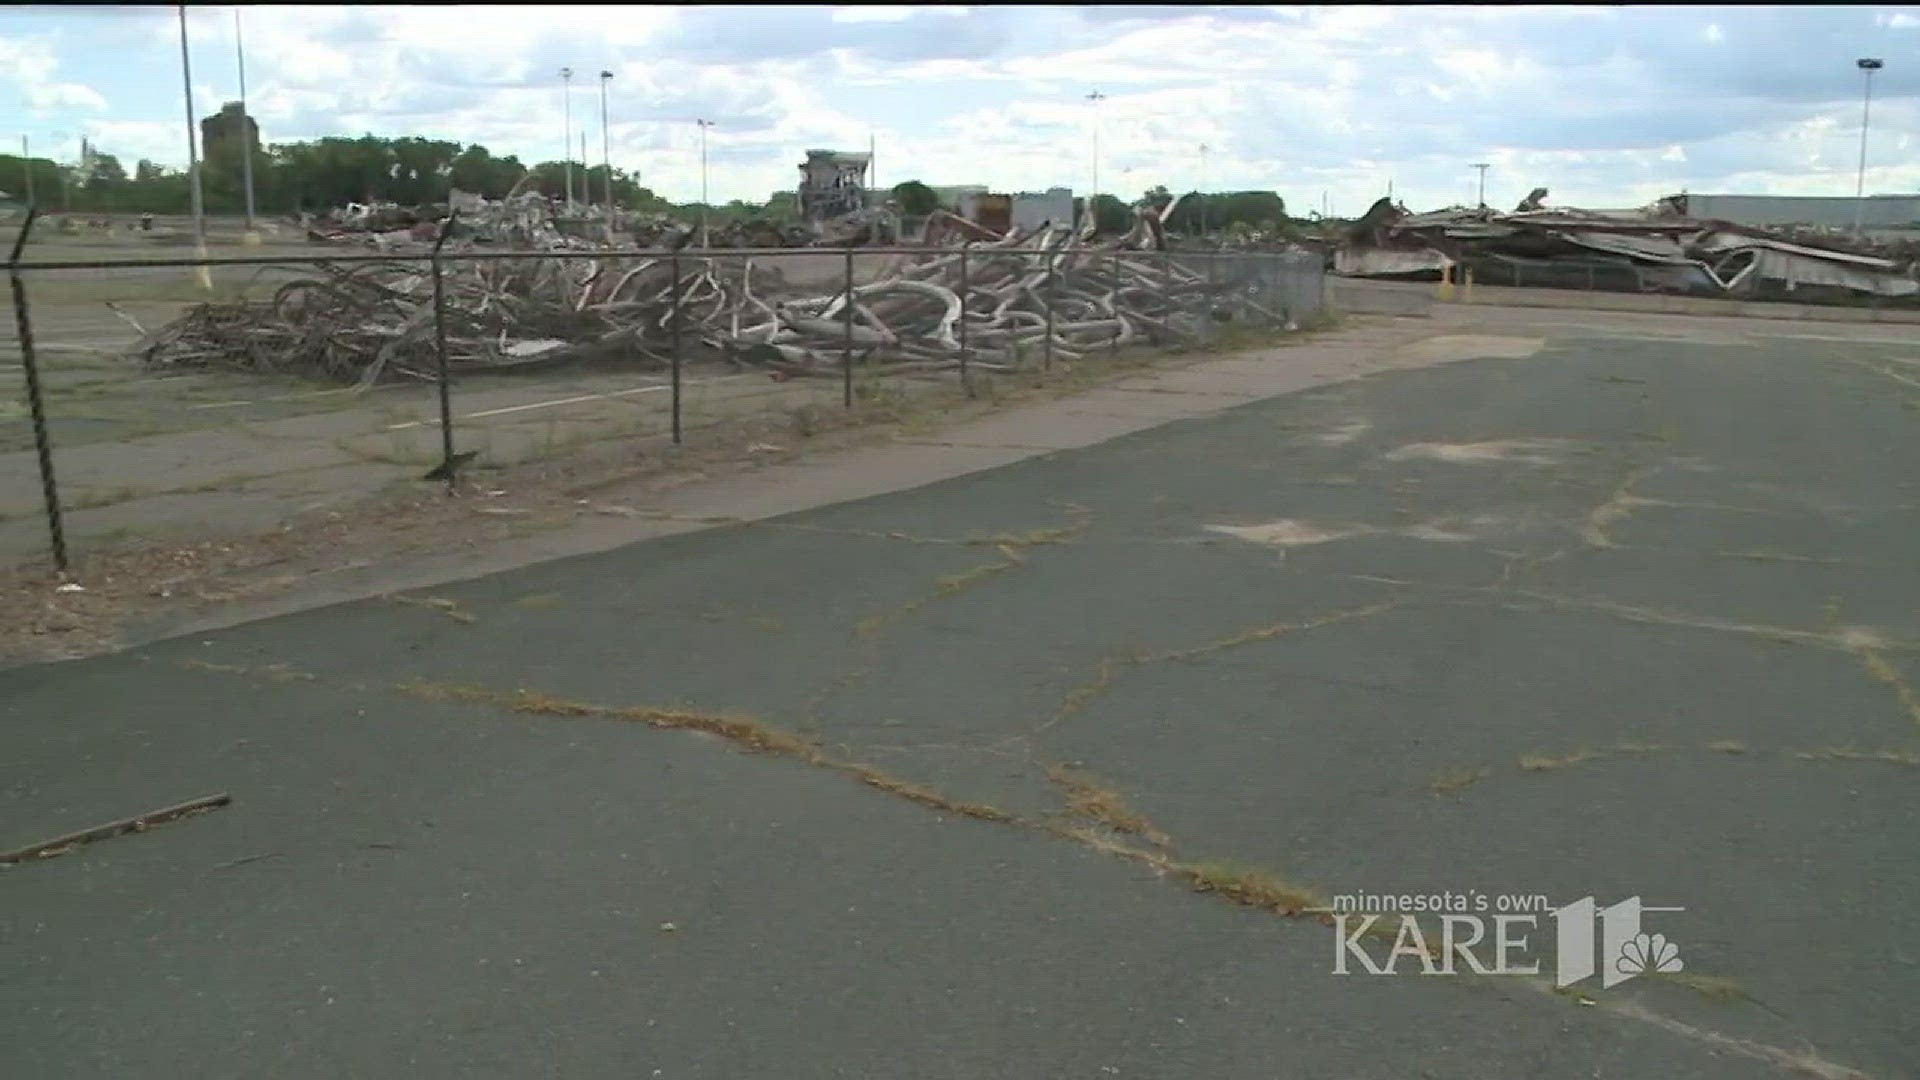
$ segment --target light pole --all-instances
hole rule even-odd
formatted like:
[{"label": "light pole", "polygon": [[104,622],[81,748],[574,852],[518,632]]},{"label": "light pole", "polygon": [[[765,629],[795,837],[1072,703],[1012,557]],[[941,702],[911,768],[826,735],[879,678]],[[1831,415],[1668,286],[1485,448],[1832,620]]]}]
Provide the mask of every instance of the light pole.
[{"label": "light pole", "polygon": [[696,119],[700,134],[700,200],[701,210],[700,223],[702,247],[708,246],[709,237],[708,228],[708,175],[707,130],[715,125],[713,121],[702,119]]},{"label": "light pole", "polygon": [[235,8],[234,17],[241,114],[241,136],[243,163],[243,183],[245,191],[245,228],[248,235],[255,232],[255,213],[256,209],[252,159],[253,149],[250,127],[251,122],[246,107],[246,89],[244,55],[241,34],[241,9]]},{"label": "light pole", "polygon": [[605,184],[608,235],[611,240],[614,223],[614,209],[613,180],[610,163],[610,135],[608,105],[608,85],[613,75],[612,71],[602,70],[600,76],[603,146],[603,169]]},{"label": "light pole", "polygon": [[1092,191],[1088,203],[1089,215],[1093,213],[1094,202],[1099,194],[1099,148],[1100,118],[1098,106],[1107,96],[1096,90],[1086,95],[1086,99],[1093,104],[1094,120],[1092,139]]},{"label": "light pole", "polygon": [[1479,171],[1478,206],[1483,209],[1486,207],[1485,194],[1485,185],[1486,171],[1490,167],[1490,163],[1476,163],[1471,166]]},{"label": "light pole", "polygon": [[1875,58],[1859,58],[1855,65],[1863,72],[1864,78],[1863,116],[1861,133],[1854,228],[1856,235],[1862,231],[1864,205],[1864,172],[1866,161],[1868,130],[1870,115],[1872,75],[1884,66],[1882,60]]},{"label": "light pole", "polygon": [[21,136],[22,156],[24,171],[26,202],[31,207],[34,203],[34,192],[32,162],[29,149],[29,136],[24,134]]},{"label": "light pole", "polygon": [[573,205],[573,192],[571,162],[572,155],[570,109],[572,68],[563,66],[559,73],[563,80],[563,173],[565,192],[565,204],[570,211]]},{"label": "light pole", "polygon": [[[190,202],[197,254],[203,260],[207,257],[203,191],[193,106],[187,28],[186,6],[180,3],[178,10],[182,58],[182,68],[189,151]],[[210,272],[203,261],[197,268],[198,281],[203,289],[211,290]]]}]

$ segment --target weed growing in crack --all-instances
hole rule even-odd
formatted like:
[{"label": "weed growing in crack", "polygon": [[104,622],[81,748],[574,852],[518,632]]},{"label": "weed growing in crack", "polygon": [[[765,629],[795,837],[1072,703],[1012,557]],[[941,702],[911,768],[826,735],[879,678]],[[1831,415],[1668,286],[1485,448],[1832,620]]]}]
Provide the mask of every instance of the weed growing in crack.
[{"label": "weed growing in crack", "polygon": [[1588,749],[1583,749],[1558,757],[1535,754],[1521,754],[1518,759],[1519,766],[1523,771],[1536,772],[1551,771],[1570,767],[1603,756],[1600,752]]},{"label": "weed growing in crack", "polygon": [[1169,843],[1167,836],[1151,824],[1144,816],[1133,810],[1117,792],[1103,786],[1090,777],[1063,766],[1053,765],[1045,769],[1048,780],[1063,789],[1068,814],[1098,823],[1126,835],[1139,837],[1157,846],[1164,847]]},{"label": "weed growing in crack", "polygon": [[1188,866],[1175,867],[1195,891],[1218,894],[1242,905],[1259,908],[1287,916],[1299,915],[1309,909],[1329,907],[1324,897],[1312,890],[1291,884],[1263,870],[1229,862],[1209,862]]},{"label": "weed growing in crack", "polygon": [[1444,796],[1456,794],[1480,780],[1490,775],[1490,770],[1483,768],[1456,767],[1443,768],[1435,773],[1429,785],[1429,791],[1435,796]]},{"label": "weed growing in crack", "polygon": [[1915,767],[1920,767],[1920,750],[1901,748],[1863,750],[1849,746],[1820,748],[1793,752],[1792,756],[1801,760],[1812,760],[1866,762],[1878,761]]}]

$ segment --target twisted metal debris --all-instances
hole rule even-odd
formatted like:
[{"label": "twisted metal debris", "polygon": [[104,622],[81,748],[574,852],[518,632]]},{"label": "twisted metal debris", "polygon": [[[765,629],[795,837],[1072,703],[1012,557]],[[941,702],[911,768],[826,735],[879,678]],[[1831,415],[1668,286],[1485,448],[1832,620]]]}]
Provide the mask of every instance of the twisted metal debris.
[{"label": "twisted metal debris", "polygon": [[[667,365],[677,347],[734,364],[793,375],[834,372],[847,357],[893,371],[955,368],[963,357],[982,370],[1007,370],[1042,355],[1070,363],[1095,350],[1195,342],[1219,322],[1258,320],[1289,325],[1291,313],[1259,303],[1262,281],[1248,273],[1272,265],[1276,257],[1204,259],[1161,251],[1160,215],[1142,210],[1128,235],[1100,245],[1057,225],[982,243],[957,227],[942,247],[890,254],[877,272],[822,293],[788,285],[775,255],[719,254],[712,249],[649,253],[555,251],[550,257],[448,260],[442,265],[448,365],[459,372],[596,360],[650,367]],[[346,266],[324,265],[278,286],[270,298],[198,304],[133,347],[134,356],[156,368],[221,368],[361,384],[436,377],[436,325],[431,267],[425,261],[393,259]]]}]

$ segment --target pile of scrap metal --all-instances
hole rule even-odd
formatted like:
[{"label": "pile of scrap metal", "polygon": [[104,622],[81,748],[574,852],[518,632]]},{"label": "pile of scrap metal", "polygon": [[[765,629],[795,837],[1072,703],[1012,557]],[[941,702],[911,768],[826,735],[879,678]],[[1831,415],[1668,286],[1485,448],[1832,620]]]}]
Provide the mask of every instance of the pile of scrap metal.
[{"label": "pile of scrap metal", "polygon": [[1514,212],[1457,208],[1415,215],[1383,198],[1354,224],[1334,254],[1332,270],[1345,276],[1434,278],[1452,266],[1468,269],[1485,284],[1598,289],[1738,297],[1773,297],[1812,301],[1873,298],[1920,300],[1920,278],[1916,278],[1917,244],[1875,244],[1815,231],[1762,230],[1682,216],[1671,198],[1629,210],[1587,210],[1545,207],[1546,189],[1536,189]]},{"label": "pile of scrap metal", "polygon": [[[960,231],[944,248],[872,259],[851,287],[786,285],[778,257],[725,256],[695,249],[640,255],[566,253],[545,259],[456,260],[444,265],[445,342],[450,366],[457,373],[588,360],[657,369],[668,364],[671,349],[785,377],[836,373],[849,346],[862,366],[889,371],[942,371],[958,366],[963,355],[981,370],[1012,370],[1050,353],[1057,362],[1134,344],[1176,344],[1202,341],[1216,322],[1251,321],[1287,326],[1291,313],[1266,305],[1265,260],[1244,260],[1248,273],[1151,250],[1159,235],[1157,216],[1142,210],[1126,237],[1096,243],[1090,233],[1053,225],[983,242]],[[422,261],[384,260],[348,266],[323,265],[279,286],[270,298],[200,303],[140,340],[131,355],[156,368],[210,368],[295,375],[361,385],[436,377],[434,277]]]},{"label": "pile of scrap metal", "polygon": [[320,243],[356,242],[377,243],[375,237],[391,237],[390,243],[405,238],[418,230],[431,237],[437,224],[444,216],[444,211],[433,207],[405,207],[391,203],[349,203],[346,207],[333,209],[317,215],[301,212],[293,216],[310,241]]},{"label": "pile of scrap metal", "polygon": [[524,182],[501,200],[453,189],[446,204],[406,208],[392,203],[354,204],[318,216],[296,215],[310,242],[365,244],[383,252],[422,247],[433,243],[450,214],[457,214],[450,240],[481,244],[495,244],[521,248],[557,248],[593,246],[589,239],[604,232],[604,208],[579,206],[565,209],[536,191],[524,190]]}]

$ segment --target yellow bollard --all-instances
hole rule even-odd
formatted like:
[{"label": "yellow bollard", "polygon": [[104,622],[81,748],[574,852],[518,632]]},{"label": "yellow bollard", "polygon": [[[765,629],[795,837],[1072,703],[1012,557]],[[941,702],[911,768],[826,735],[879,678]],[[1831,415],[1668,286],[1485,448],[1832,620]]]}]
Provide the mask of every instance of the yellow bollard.
[{"label": "yellow bollard", "polygon": [[257,247],[261,245],[262,241],[261,235],[258,231],[252,230],[246,230],[241,237],[242,246],[253,247]]},{"label": "yellow bollard", "polygon": [[1451,263],[1442,267],[1439,281],[1436,287],[1436,298],[1442,300],[1450,300],[1453,294],[1452,271]]},{"label": "yellow bollard", "polygon": [[1472,297],[1473,275],[1470,266],[1462,269],[1462,300],[1466,303],[1472,303]]}]

